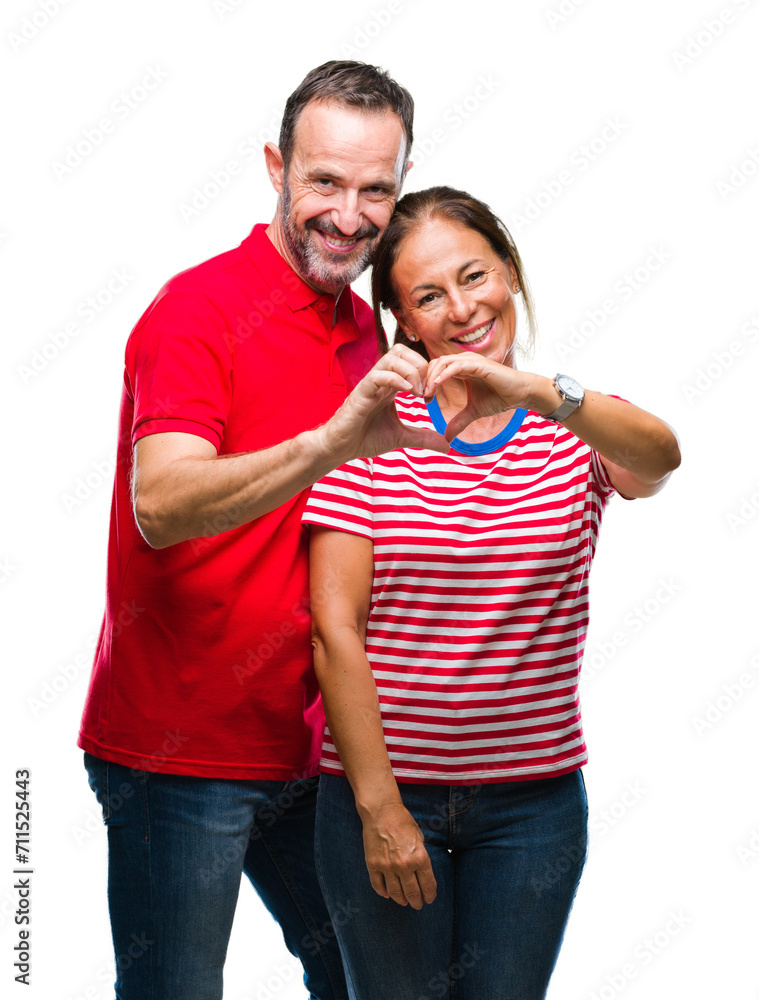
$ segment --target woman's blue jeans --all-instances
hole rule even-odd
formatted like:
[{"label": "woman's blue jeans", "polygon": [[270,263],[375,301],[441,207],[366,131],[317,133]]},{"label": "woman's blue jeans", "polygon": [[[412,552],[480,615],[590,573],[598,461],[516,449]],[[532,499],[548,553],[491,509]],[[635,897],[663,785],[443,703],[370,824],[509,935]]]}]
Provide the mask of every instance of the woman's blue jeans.
[{"label": "woman's blue jeans", "polygon": [[380,896],[372,889],[365,864],[361,823],[347,778],[322,774],[317,809],[316,840],[317,871],[341,948],[351,1000],[539,1000],[544,999],[586,856],[587,836],[587,802],[582,772],[576,770],[557,778],[470,785],[399,785],[403,801],[422,829],[438,887],[436,900],[417,911]]},{"label": "woman's blue jeans", "polygon": [[289,950],[304,964],[306,987],[312,1000],[345,1000],[347,994],[338,946],[315,873],[313,843],[318,777],[289,781],[221,780],[150,773],[110,763],[84,753],[89,782],[100,803],[108,833],[108,896],[116,959],[116,1000],[219,1000],[222,996],[222,973],[243,871],[280,925]]}]

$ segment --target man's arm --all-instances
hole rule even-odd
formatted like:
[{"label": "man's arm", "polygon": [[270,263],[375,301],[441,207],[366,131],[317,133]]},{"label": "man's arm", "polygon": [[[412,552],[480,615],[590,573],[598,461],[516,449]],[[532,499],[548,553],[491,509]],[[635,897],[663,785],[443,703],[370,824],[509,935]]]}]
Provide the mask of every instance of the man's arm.
[{"label": "man's arm", "polygon": [[[158,433],[141,438],[136,444],[133,483],[133,504],[138,527],[150,546],[159,549],[197,537],[215,535],[248,522],[276,508],[338,466],[354,458],[375,455],[400,447],[423,447],[447,452],[448,444],[434,431],[413,430],[399,422],[393,401],[398,391],[411,391],[421,396],[426,362],[417,353],[399,345],[386,354],[352,392],[338,412],[325,424],[265,450],[219,457],[213,445],[197,435],[177,432]],[[298,379],[288,378],[292,391],[299,391]]]}]

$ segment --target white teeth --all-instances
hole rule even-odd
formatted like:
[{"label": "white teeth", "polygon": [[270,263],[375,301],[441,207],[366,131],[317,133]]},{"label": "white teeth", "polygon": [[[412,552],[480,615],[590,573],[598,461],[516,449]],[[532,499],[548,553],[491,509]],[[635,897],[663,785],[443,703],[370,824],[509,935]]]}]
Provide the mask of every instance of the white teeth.
[{"label": "white teeth", "polygon": [[341,247],[346,245],[350,245],[356,242],[355,238],[351,238],[343,239],[334,237],[323,234],[325,239],[327,243],[332,245]]},{"label": "white teeth", "polygon": [[492,319],[488,324],[482,326],[459,338],[455,338],[458,342],[468,344],[473,343],[482,339],[488,334],[494,321]]}]

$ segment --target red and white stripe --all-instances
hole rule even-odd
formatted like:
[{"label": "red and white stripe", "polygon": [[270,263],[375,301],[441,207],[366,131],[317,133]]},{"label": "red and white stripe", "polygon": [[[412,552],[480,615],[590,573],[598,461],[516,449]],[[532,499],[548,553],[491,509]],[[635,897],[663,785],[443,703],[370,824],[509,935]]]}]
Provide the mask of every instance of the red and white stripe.
[{"label": "red and white stripe", "polygon": [[[402,782],[478,783],[555,776],[583,765],[587,760],[578,699],[578,679],[588,622],[588,576],[605,501],[614,492],[598,455],[565,428],[529,411],[513,437],[497,451],[478,457],[416,449],[397,450],[374,459],[351,461],[313,486],[303,520],[372,538],[375,567],[366,648],[378,691],[386,743],[395,777]],[[433,426],[423,402],[408,395],[397,397],[398,414],[409,425]],[[328,728],[322,749],[322,770],[331,773],[344,773]]]}]

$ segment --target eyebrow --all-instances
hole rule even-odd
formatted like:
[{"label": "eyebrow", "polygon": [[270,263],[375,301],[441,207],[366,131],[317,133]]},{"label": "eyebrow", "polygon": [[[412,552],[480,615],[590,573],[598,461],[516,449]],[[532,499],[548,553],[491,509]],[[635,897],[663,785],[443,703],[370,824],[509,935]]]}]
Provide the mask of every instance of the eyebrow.
[{"label": "eyebrow", "polygon": [[[416,293],[417,291],[435,289],[441,287],[434,283],[426,283],[415,286],[411,291],[410,294]],[[461,265],[457,271],[457,276],[459,276],[472,265],[480,261],[480,258],[475,258]]]},{"label": "eyebrow", "polygon": [[[307,175],[310,179],[325,178],[342,183],[345,179],[344,175],[338,171],[329,168],[321,169],[317,168],[310,169]],[[362,186],[367,187],[378,186],[390,191],[399,189],[395,177],[391,179],[384,177]]]}]

